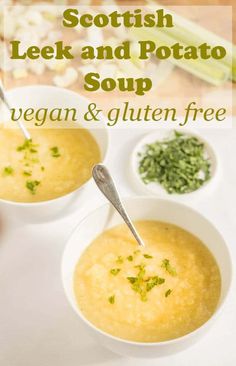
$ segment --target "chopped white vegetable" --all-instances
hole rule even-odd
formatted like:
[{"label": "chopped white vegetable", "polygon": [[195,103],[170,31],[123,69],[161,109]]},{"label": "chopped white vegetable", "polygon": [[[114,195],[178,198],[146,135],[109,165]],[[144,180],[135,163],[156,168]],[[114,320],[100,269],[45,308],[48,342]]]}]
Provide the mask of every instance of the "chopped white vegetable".
[{"label": "chopped white vegetable", "polygon": [[24,78],[28,76],[28,73],[26,69],[24,68],[20,69],[14,69],[13,71],[13,75],[14,79],[19,79]]},{"label": "chopped white vegetable", "polygon": [[52,44],[50,43],[55,42],[61,39],[62,39],[63,35],[63,33],[61,31],[53,30],[48,33],[47,37],[44,42],[46,44],[44,45]]},{"label": "chopped white vegetable", "polygon": [[44,61],[47,68],[53,71],[55,71],[61,73],[65,70],[68,65],[69,61],[70,60],[65,59],[61,60],[51,59],[50,60],[46,60]]},{"label": "chopped white vegetable", "polygon": [[71,42],[70,46],[72,47],[73,55],[75,55],[76,56],[80,54],[82,47],[86,44],[82,41],[80,40],[76,40],[72,42]]},{"label": "chopped white vegetable", "polygon": [[87,29],[87,37],[88,41],[93,47],[102,46],[104,41],[103,33],[101,29],[93,27],[91,27]]},{"label": "chopped white vegetable", "polygon": [[108,63],[104,62],[106,63],[100,63],[100,65],[97,72],[99,73],[101,78],[114,78],[118,70],[118,65],[114,63]]},{"label": "chopped white vegetable", "polygon": [[93,72],[97,72],[97,68],[94,67],[96,66],[89,64],[91,65],[86,65],[78,67],[78,69],[84,77],[87,73]]},{"label": "chopped white vegetable", "polygon": [[34,61],[29,63],[29,67],[28,67],[31,72],[37,75],[42,75],[44,73],[45,69],[45,64],[42,62],[38,60],[36,61],[38,62],[34,62]]},{"label": "chopped white vegetable", "polygon": [[119,40],[115,37],[110,37],[106,39],[104,43],[106,45],[108,45],[112,47],[116,47],[116,46],[120,45],[120,40]]},{"label": "chopped white vegetable", "polygon": [[17,27],[16,20],[10,16],[6,16],[6,19],[4,19],[3,26],[3,37],[6,39],[10,39],[14,37],[15,35],[16,29]]},{"label": "chopped white vegetable", "polygon": [[43,19],[42,14],[38,11],[34,10],[34,8],[33,7],[29,7],[29,9],[24,15],[24,19],[28,24],[37,25],[42,25],[43,21]]},{"label": "chopped white vegetable", "polygon": [[76,69],[72,67],[68,67],[70,68],[67,68],[64,74],[59,76],[59,75],[54,77],[53,80],[54,84],[59,87],[63,87],[65,88],[70,86],[73,84],[74,84],[78,77],[78,73]]}]

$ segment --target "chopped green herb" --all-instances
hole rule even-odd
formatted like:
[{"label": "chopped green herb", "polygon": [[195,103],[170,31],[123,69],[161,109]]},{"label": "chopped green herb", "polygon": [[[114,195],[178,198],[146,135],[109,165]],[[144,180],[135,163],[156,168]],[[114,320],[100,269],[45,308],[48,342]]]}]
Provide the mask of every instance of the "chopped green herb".
[{"label": "chopped green herb", "polygon": [[144,263],[136,266],[134,267],[139,269],[137,276],[138,277],[127,277],[127,280],[131,283],[132,287],[132,289],[140,295],[140,299],[143,301],[147,301],[146,290],[145,286],[144,285],[144,277],[146,272]]},{"label": "chopped green herb", "polygon": [[[23,163],[25,167],[29,167],[33,165],[31,164],[35,164],[39,163],[39,160],[37,155],[36,155],[38,152],[37,147],[38,149],[38,145],[33,143],[32,139],[28,140],[25,140],[25,141],[22,145],[18,146],[16,150],[19,152],[23,152],[23,158],[21,162]],[[26,174],[22,173],[25,175],[28,175]]]},{"label": "chopped green herb", "polygon": [[165,297],[167,297],[171,294],[172,290],[170,289],[168,289],[165,293]]},{"label": "chopped green herb", "polygon": [[3,170],[3,174],[6,176],[12,175],[14,171],[14,169],[10,166],[6,166]]},{"label": "chopped green herb", "polygon": [[135,255],[139,254],[140,253],[142,252],[140,250],[136,250],[132,253]]},{"label": "chopped green herb", "polygon": [[37,151],[37,149],[38,145],[33,143],[32,140],[33,139],[28,139],[30,140],[25,140],[25,142],[21,145],[17,147],[17,151],[21,151],[28,150],[32,153],[36,153]]},{"label": "chopped green herb", "polygon": [[31,148],[28,150],[32,153],[37,153],[38,152],[35,148]]},{"label": "chopped green herb", "polygon": [[152,182],[156,182],[162,185],[165,190],[169,193],[175,193],[179,194],[188,193],[196,190],[202,186],[206,181],[210,179],[211,175],[210,169],[211,165],[209,160],[206,156],[205,145],[195,137],[180,133],[175,131],[174,137],[161,141],[157,141],[144,147],[144,152],[139,154],[140,158],[139,165],[139,172],[142,179],[145,184]]},{"label": "chopped green herb", "polygon": [[137,281],[137,277],[127,277],[127,280],[132,284],[133,284]]},{"label": "chopped green herb", "polygon": [[61,156],[60,151],[59,153],[59,148],[57,146],[53,146],[55,147],[50,148],[51,154],[51,156],[56,158]]},{"label": "chopped green herb", "polygon": [[146,259],[150,259],[154,257],[148,254],[143,254],[143,255]]},{"label": "chopped green herb", "polygon": [[36,190],[37,186],[41,183],[39,181],[35,180],[33,181],[27,181],[26,183],[26,187],[33,195],[36,194]]},{"label": "chopped green herb", "polygon": [[32,174],[32,172],[30,171],[23,171],[23,175],[27,176],[31,176]]},{"label": "chopped green herb", "polygon": [[131,255],[130,254],[127,258],[128,261],[133,261],[133,256]]},{"label": "chopped green herb", "polygon": [[145,279],[146,269],[145,271],[145,266],[146,265],[142,264],[134,267],[139,269],[138,273],[136,277],[127,277],[127,279],[130,283],[131,284],[131,288],[140,295],[140,299],[143,301],[147,301],[147,292],[151,291],[151,290],[154,286],[159,285],[165,282],[165,279],[162,278],[158,276],[153,276]]},{"label": "chopped green herb", "polygon": [[115,302],[115,295],[113,295],[109,297],[108,300],[110,303],[110,304],[114,304]]},{"label": "chopped green herb", "polygon": [[122,256],[118,256],[116,262],[118,264],[122,264],[124,260]]},{"label": "chopped green herb", "polygon": [[45,169],[45,167],[43,166],[41,166],[41,171],[44,171]]},{"label": "chopped green herb", "polygon": [[170,265],[170,263],[169,259],[164,259],[162,262],[162,263],[161,267],[166,269],[166,270],[170,275],[175,276],[177,275],[176,270],[175,268]]},{"label": "chopped green herb", "polygon": [[143,291],[140,291],[140,295],[141,301],[146,302],[147,300],[147,295],[145,290],[141,290]]},{"label": "chopped green herb", "polygon": [[148,279],[146,287],[147,291],[149,291],[154,287],[157,285],[163,284],[165,281],[166,280],[158,276],[154,276],[152,277],[151,277]]},{"label": "chopped green herb", "polygon": [[110,270],[110,273],[115,276],[122,270],[119,268],[114,268]]},{"label": "chopped green herb", "polygon": [[31,161],[31,163],[39,163],[39,159],[36,158],[32,158]]},{"label": "chopped green herb", "polygon": [[135,268],[139,269],[138,276],[138,278],[144,279],[143,278],[146,272],[145,268],[145,264],[139,264],[141,265],[137,265],[133,268]]}]

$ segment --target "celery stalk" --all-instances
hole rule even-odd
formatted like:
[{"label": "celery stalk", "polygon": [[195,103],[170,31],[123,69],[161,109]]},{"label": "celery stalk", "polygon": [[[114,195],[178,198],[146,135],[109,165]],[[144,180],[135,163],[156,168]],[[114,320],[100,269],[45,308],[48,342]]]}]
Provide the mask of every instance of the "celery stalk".
[{"label": "celery stalk", "polygon": [[[234,81],[236,81],[236,47],[235,45],[201,26],[196,23],[181,16],[168,9],[164,9],[169,13],[172,14],[174,21],[174,28],[171,29],[167,28],[163,28],[160,30],[168,34],[173,34],[174,39],[178,41],[187,45],[191,45],[196,46],[202,43],[206,42],[212,46],[221,45],[227,50],[227,55],[223,59],[217,61],[222,63],[230,69],[230,73],[229,77]],[[153,11],[153,6],[162,8],[163,10],[164,7],[153,2],[149,0],[149,4],[154,4],[146,7]]]},{"label": "celery stalk", "polygon": [[[229,42],[225,40],[220,38],[212,33],[202,28],[199,31],[199,27],[195,28],[195,24],[193,23],[192,29],[197,31],[197,35],[194,31],[192,31],[188,28],[183,26],[183,27],[176,24],[174,30],[172,30],[175,40],[183,43],[187,45],[197,46],[205,42],[213,46],[219,45],[223,46],[227,50],[227,54],[222,60],[218,60],[218,62],[221,62],[232,70],[230,76],[232,80],[236,81],[236,48]],[[171,30],[168,28],[164,28],[160,31],[166,32],[167,34],[171,34]]]},{"label": "celery stalk", "polygon": [[[169,60],[176,65],[180,67],[202,79],[214,85],[219,85],[226,81],[229,77],[230,71],[229,67],[215,60],[210,59],[208,60],[201,60],[203,59],[193,60],[181,59],[177,60],[172,57]],[[132,35],[137,39],[145,41],[152,41],[158,44],[156,46],[170,46],[179,41],[174,38],[165,32],[159,29],[157,30],[149,29],[144,31],[137,28],[131,30]]]}]

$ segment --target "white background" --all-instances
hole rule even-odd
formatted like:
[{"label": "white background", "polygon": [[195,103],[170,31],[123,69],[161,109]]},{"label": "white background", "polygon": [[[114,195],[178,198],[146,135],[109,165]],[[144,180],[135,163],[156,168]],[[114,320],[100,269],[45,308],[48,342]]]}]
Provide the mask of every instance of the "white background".
[{"label": "white background", "polygon": [[[61,258],[66,241],[72,230],[84,215],[105,201],[94,185],[87,193],[74,211],[64,213],[64,218],[38,225],[31,225],[14,223],[10,217],[0,244],[0,366],[87,366],[91,365],[104,366],[157,366],[236,366],[236,287],[234,279],[232,290],[223,314],[206,336],[195,345],[181,353],[157,360],[130,359],[119,356],[103,348],[87,335],[80,321],[67,302],[62,287],[60,273]],[[236,256],[236,128],[227,130],[200,130],[201,134],[206,136],[212,143],[219,155],[221,164],[220,179],[213,190],[207,192],[203,192],[186,203],[199,210],[212,221],[223,234],[231,249],[233,259],[235,263]],[[140,193],[133,189],[128,173],[131,150],[139,136],[144,134],[144,131],[124,130],[116,130],[111,133],[111,148],[108,163],[122,195],[132,195]]]}]

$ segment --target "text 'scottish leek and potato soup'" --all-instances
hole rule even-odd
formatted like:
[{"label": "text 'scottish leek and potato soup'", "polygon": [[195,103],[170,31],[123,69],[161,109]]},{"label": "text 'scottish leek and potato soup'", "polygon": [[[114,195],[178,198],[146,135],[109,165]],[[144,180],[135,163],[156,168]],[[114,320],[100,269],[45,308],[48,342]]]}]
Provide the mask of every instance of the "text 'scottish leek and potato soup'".
[{"label": "text 'scottish leek and potato soup'", "polygon": [[[0,363],[4,366],[50,366],[95,365],[149,366],[148,358],[160,358],[152,365],[235,366],[235,310],[227,310],[226,301],[230,293],[234,255],[227,249],[234,241],[235,173],[236,133],[233,127],[236,110],[233,103],[236,87],[236,31],[235,27],[236,8],[233,0],[213,0],[209,2],[202,0],[186,5],[176,0],[170,6],[163,0],[110,0],[46,0],[0,0],[0,271],[0,319],[2,338],[0,342]],[[221,313],[223,321],[214,328],[210,327]],[[104,351],[102,346],[120,355],[122,359]],[[196,348],[187,348],[202,338]],[[70,319],[72,308],[78,318]],[[65,298],[72,307],[65,306]],[[208,332],[208,338],[201,337]]]}]

